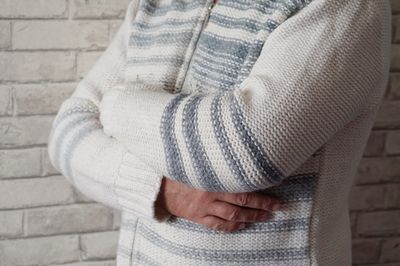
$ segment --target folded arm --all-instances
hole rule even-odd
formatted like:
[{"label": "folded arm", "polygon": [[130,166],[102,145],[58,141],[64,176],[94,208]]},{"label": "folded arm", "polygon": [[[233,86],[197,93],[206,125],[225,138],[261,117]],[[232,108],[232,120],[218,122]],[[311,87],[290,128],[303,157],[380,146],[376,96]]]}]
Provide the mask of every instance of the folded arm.
[{"label": "folded arm", "polygon": [[78,84],[76,89],[72,95],[62,103],[54,120],[48,140],[48,151],[50,160],[54,167],[59,171],[74,185],[83,193],[90,198],[114,208],[132,212],[139,216],[160,221],[169,217],[161,212],[154,205],[163,176],[156,172],[133,154],[118,140],[105,134],[99,119],[99,104],[104,93],[117,84],[123,82],[126,64],[126,43],[127,30],[137,5],[138,1],[131,1],[128,7],[125,19],[109,46],[82,81]]},{"label": "folded arm", "polygon": [[214,191],[241,192],[259,190],[279,184],[302,164],[336,133],[362,113],[365,108],[371,92],[378,89],[386,75],[388,58],[387,45],[390,29],[387,19],[389,7],[387,1],[336,1],[316,0],[278,27],[267,39],[249,76],[237,90],[223,92],[171,94],[141,83],[133,84],[128,87],[121,85],[107,93],[101,105],[101,117],[106,133],[115,137],[126,145],[128,149],[141,158],[158,172],[194,187]]}]

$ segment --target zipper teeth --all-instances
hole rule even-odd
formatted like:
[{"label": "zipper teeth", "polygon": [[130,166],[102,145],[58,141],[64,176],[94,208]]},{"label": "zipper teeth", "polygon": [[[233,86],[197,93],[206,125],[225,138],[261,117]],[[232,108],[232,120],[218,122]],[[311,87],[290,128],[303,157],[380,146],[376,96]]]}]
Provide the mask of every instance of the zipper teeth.
[{"label": "zipper teeth", "polygon": [[[213,1],[208,5],[206,17],[203,22],[202,25],[199,36],[200,39],[201,32],[202,33],[205,26],[208,22],[210,15],[212,9],[214,5],[214,2]],[[196,47],[197,49],[197,44]]]},{"label": "zipper teeth", "polygon": [[215,4],[215,2],[213,1],[209,4],[208,8],[207,17],[206,16],[206,20],[207,22],[210,15],[211,11]]},{"label": "zipper teeth", "polygon": [[[196,41],[195,47],[193,52],[191,56],[192,57],[195,53],[197,49],[197,44],[199,40],[204,28],[207,23],[208,22],[211,11],[215,4],[215,0],[211,0],[207,8],[207,12],[206,17],[202,24],[198,37],[198,38]],[[188,67],[187,67],[185,76],[181,87],[182,87],[185,82],[186,78],[187,72],[188,71],[191,64],[192,60],[190,60]],[[180,88],[174,92],[176,92],[176,93],[180,92],[182,88]]]}]

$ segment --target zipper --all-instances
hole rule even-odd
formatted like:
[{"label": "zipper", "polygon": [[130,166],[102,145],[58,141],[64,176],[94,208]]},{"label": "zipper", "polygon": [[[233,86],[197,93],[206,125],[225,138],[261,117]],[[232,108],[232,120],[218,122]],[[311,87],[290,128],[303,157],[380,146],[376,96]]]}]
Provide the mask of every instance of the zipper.
[{"label": "zipper", "polygon": [[197,50],[197,44],[200,38],[205,27],[208,22],[211,12],[212,9],[215,5],[217,1],[218,0],[210,0],[208,3],[206,16],[203,22],[199,32],[198,37],[196,41],[194,50],[191,56],[191,58],[188,66],[183,80],[181,84],[182,84],[181,88],[176,88],[175,93],[179,93],[185,82],[187,74],[187,72],[189,69],[192,62],[192,58],[195,53]]},{"label": "zipper", "polygon": [[[207,9],[207,12],[205,20],[204,20],[200,31],[199,38],[203,30],[209,19],[209,17],[211,13],[211,11],[215,4],[216,0],[211,0],[211,3],[210,1]],[[197,49],[197,46],[196,47]]]}]

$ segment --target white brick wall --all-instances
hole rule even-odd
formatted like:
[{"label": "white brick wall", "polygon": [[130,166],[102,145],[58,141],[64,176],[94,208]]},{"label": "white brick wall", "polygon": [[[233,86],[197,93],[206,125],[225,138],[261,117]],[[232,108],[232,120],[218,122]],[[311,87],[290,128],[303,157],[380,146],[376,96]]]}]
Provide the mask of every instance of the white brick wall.
[{"label": "white brick wall", "polygon": [[128,0],[0,0],[0,265],[54,265],[87,266],[114,266],[120,219],[120,213],[91,200],[69,185],[68,181],[53,168],[48,158],[46,146],[51,123],[61,103],[70,96],[79,81],[85,75],[107,46],[118,28],[125,13]]},{"label": "white brick wall", "polygon": [[45,19],[52,18],[67,18],[68,14],[68,9],[69,3],[65,0],[1,0],[0,3],[1,8],[0,11],[0,17],[13,19],[14,18],[28,19],[31,18],[41,18]]},{"label": "white brick wall", "polygon": [[[119,26],[129,0],[0,0],[0,265],[34,265],[115,266],[115,256],[120,218],[120,214],[88,199],[71,186],[51,165],[47,156],[46,145],[49,128],[61,102],[72,93],[80,79],[84,76],[106,47]],[[350,198],[354,265],[371,266],[383,265],[390,266],[400,265],[400,0],[391,0],[394,14],[393,19],[392,72],[384,104],[379,114],[358,172]]]},{"label": "white brick wall", "polygon": [[45,50],[68,49],[72,50],[81,49],[100,49],[105,48],[108,43],[108,22],[100,21],[79,21],[69,20],[59,21],[55,20],[51,21],[37,20],[25,20],[13,22],[12,47],[16,50]]}]

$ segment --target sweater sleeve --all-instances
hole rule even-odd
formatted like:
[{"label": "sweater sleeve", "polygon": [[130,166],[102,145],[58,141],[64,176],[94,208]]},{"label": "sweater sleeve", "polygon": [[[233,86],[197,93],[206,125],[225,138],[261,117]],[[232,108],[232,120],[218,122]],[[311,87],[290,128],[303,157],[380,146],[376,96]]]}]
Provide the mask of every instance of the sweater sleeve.
[{"label": "sweater sleeve", "polygon": [[99,104],[104,93],[110,89],[116,84],[123,82],[125,69],[127,28],[134,14],[138,1],[130,1],[125,18],[118,31],[109,46],[88,73],[78,84],[72,95],[62,103],[54,120],[48,140],[48,152],[50,160],[54,167],[68,179],[77,189],[90,198],[111,207],[126,211],[132,212],[140,217],[161,222],[166,220],[170,215],[154,205],[157,197],[163,176],[155,171],[144,162],[140,160],[133,154],[118,140],[105,134],[99,119]]},{"label": "sweater sleeve", "polygon": [[241,192],[258,190],[278,185],[324,145],[332,136],[365,111],[371,93],[377,90],[384,90],[389,68],[390,18],[390,6],[387,0],[366,1],[360,0],[333,1],[329,0],[315,0],[278,27],[267,39],[251,72],[238,89],[221,92],[201,92],[172,94],[143,83],[131,84],[127,87],[118,86],[106,94],[101,109],[101,117],[107,133],[124,142],[133,153],[139,155],[158,172],[196,188],[213,191]]}]

